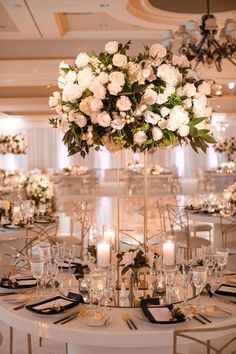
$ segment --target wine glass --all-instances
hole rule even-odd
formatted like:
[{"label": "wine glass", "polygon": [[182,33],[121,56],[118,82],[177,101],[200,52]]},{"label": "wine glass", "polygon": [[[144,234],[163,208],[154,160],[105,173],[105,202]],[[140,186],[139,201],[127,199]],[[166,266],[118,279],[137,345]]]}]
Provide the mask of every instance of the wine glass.
[{"label": "wine glass", "polygon": [[36,280],[37,287],[36,288],[36,294],[35,296],[36,298],[39,297],[39,291],[40,281],[43,275],[44,267],[44,261],[42,258],[38,257],[32,257],[30,260],[31,271],[32,271],[33,276]]},{"label": "wine glass", "polygon": [[195,287],[197,291],[197,309],[199,310],[203,309],[200,306],[200,295],[202,291],[206,284],[207,278],[207,269],[204,267],[201,266],[194,268],[192,274],[192,280]]},{"label": "wine glass", "polygon": [[183,289],[183,298],[182,307],[185,312],[187,312],[188,308],[187,299],[188,301],[188,292],[189,286],[191,282],[192,278],[192,268],[190,264],[185,264],[184,262],[182,265],[182,269],[180,277],[180,284]]}]

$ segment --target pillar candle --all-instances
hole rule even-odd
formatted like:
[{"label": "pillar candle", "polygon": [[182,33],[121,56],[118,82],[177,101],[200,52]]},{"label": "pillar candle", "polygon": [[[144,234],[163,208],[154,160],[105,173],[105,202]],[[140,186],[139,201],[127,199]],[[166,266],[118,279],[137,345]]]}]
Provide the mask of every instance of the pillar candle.
[{"label": "pillar candle", "polygon": [[163,253],[163,265],[170,266],[174,265],[175,263],[175,244],[173,242],[169,241],[163,243],[163,249],[162,247]]},{"label": "pillar candle", "polygon": [[109,243],[103,240],[97,243],[97,263],[98,267],[104,267],[109,265],[110,261],[110,247]]}]

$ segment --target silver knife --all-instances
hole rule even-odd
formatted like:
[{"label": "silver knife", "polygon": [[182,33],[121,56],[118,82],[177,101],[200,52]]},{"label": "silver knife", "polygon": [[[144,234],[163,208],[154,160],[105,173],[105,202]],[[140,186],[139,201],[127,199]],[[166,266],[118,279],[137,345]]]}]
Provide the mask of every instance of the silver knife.
[{"label": "silver knife", "polygon": [[72,313],[71,314],[66,316],[66,317],[61,318],[53,322],[53,324],[57,324],[64,321],[68,319],[72,316],[78,315],[79,313],[79,311]]},{"label": "silver knife", "polygon": [[62,322],[60,322],[60,325],[62,325],[74,319],[79,315],[77,314],[75,315],[70,317],[66,320]]}]

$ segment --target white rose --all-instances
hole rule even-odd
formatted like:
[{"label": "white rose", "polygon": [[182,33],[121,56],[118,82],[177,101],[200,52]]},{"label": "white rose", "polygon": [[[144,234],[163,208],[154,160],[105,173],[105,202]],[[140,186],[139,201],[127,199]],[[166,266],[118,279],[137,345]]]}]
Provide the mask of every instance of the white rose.
[{"label": "white rose", "polygon": [[196,89],[195,85],[190,83],[186,83],[182,88],[182,95],[185,96],[191,97],[195,95],[196,93]]},{"label": "white rose", "polygon": [[112,82],[114,82],[120,85],[121,86],[123,86],[125,84],[125,80],[124,75],[123,73],[118,71],[116,71],[112,72],[109,76],[109,80]]},{"label": "white rose", "polygon": [[90,68],[83,68],[77,73],[77,77],[78,83],[81,88],[85,89],[89,88],[90,85],[93,78],[93,76],[92,72]]},{"label": "white rose", "polygon": [[90,59],[90,58],[86,53],[80,52],[75,61],[75,65],[76,64],[78,68],[83,67],[84,67],[89,63]]},{"label": "white rose", "polygon": [[94,94],[95,97],[99,99],[104,99],[106,94],[106,90],[104,86],[102,84],[98,79],[93,79],[89,87],[90,91]]},{"label": "white rose", "polygon": [[191,108],[192,106],[192,100],[189,98],[188,98],[184,100],[183,103],[184,107],[187,108]]},{"label": "white rose", "polygon": [[122,111],[129,111],[131,108],[132,104],[128,97],[124,96],[121,96],[117,101],[116,105],[119,110]]},{"label": "white rose", "polygon": [[81,100],[80,104],[79,105],[79,109],[84,113],[88,115],[90,115],[92,112],[90,107],[90,103],[92,99],[92,96],[88,96]]},{"label": "white rose", "polygon": [[111,122],[111,119],[109,115],[106,111],[102,111],[102,112],[98,114],[97,119],[98,124],[103,127],[109,127]]},{"label": "white rose", "polygon": [[159,106],[160,105],[166,102],[167,102],[168,98],[169,97],[165,94],[160,93],[160,94],[157,95],[156,102]]},{"label": "white rose", "polygon": [[175,91],[176,91],[174,86],[167,86],[164,91],[164,94],[168,96],[172,95]]},{"label": "white rose", "polygon": [[71,83],[67,83],[64,88],[63,90],[62,97],[63,101],[69,101],[74,102],[81,97],[82,93],[82,90],[79,85]]},{"label": "white rose", "polygon": [[98,114],[101,112],[94,112],[90,114],[90,118],[92,123],[95,124],[99,123],[98,122]]},{"label": "white rose", "polygon": [[189,67],[190,64],[187,58],[183,55],[179,56],[177,55],[173,55],[172,60],[172,64],[175,65],[176,65],[182,68],[185,67]]},{"label": "white rose", "polygon": [[92,97],[91,101],[89,103],[90,107],[93,112],[99,111],[103,108],[103,104],[102,100],[98,99],[99,98]]},{"label": "white rose", "polygon": [[107,88],[110,94],[113,95],[117,95],[121,90],[122,92],[122,87],[117,83],[116,82],[112,82],[108,84]]},{"label": "white rose", "polygon": [[207,103],[207,98],[204,94],[198,93],[196,93],[194,98],[193,101],[193,111],[196,117],[204,116],[205,114],[205,110]]},{"label": "white rose", "polygon": [[114,55],[112,60],[114,65],[118,67],[124,68],[127,64],[127,57],[125,55],[121,54],[117,53],[119,54],[116,54]]},{"label": "white rose", "polygon": [[75,117],[75,121],[77,125],[81,128],[85,127],[87,123],[87,120],[85,116],[81,114],[77,114]]},{"label": "white rose", "polygon": [[147,136],[145,132],[141,131],[140,131],[136,133],[135,133],[133,138],[134,140],[134,144],[136,144],[141,145],[145,143],[147,139]]},{"label": "white rose", "polygon": [[157,95],[157,93],[153,90],[149,88],[150,89],[146,89],[146,90],[143,97],[145,103],[149,105],[154,105],[152,104],[156,103]]},{"label": "white rose", "polygon": [[145,121],[146,122],[151,124],[156,125],[161,118],[161,116],[157,114],[150,111],[146,111],[143,115],[144,115]]},{"label": "white rose", "polygon": [[206,81],[203,82],[203,83],[198,86],[198,92],[205,95],[210,95],[211,91],[211,83]]},{"label": "white rose", "polygon": [[111,123],[111,127],[117,130],[121,130],[124,126],[126,122],[126,120],[122,118],[118,118],[114,119]]},{"label": "white rose", "polygon": [[99,77],[97,77],[100,82],[104,85],[105,84],[109,81],[109,76],[106,72],[102,72],[97,76]]},{"label": "white rose", "polygon": [[179,127],[178,132],[177,130],[178,134],[182,137],[184,137],[188,136],[189,132],[190,129],[188,125],[183,124],[183,125]]},{"label": "white rose", "polygon": [[157,76],[161,78],[164,82],[165,81],[168,86],[176,86],[182,79],[182,75],[178,69],[168,64],[163,64],[159,66],[157,70]]},{"label": "white rose", "polygon": [[168,120],[164,119],[162,119],[158,122],[158,126],[162,129],[166,129],[168,125]]},{"label": "white rose", "polygon": [[147,66],[149,67],[144,68],[142,72],[142,75],[144,79],[148,79],[149,77],[153,75],[153,70],[151,66]]},{"label": "white rose", "polygon": [[118,50],[118,42],[114,41],[112,41],[107,43],[106,43],[105,47],[105,51],[110,54],[115,54]]},{"label": "white rose", "polygon": [[167,53],[166,48],[162,45],[158,43],[151,45],[150,50],[149,48],[149,53],[151,57],[155,58],[156,57],[161,58],[165,57]]},{"label": "white rose", "polygon": [[58,85],[59,88],[62,89],[63,89],[66,83],[65,78],[63,76],[59,76],[57,81]]},{"label": "white rose", "polygon": [[77,77],[77,73],[75,71],[71,70],[65,75],[65,81],[68,82],[74,83],[76,81]]},{"label": "white rose", "polygon": [[153,126],[152,131],[153,140],[156,141],[160,140],[162,138],[163,134],[161,130],[162,129],[157,128],[159,127],[154,127]]},{"label": "white rose", "polygon": [[66,74],[66,73],[63,69],[69,70],[67,69],[69,69],[69,65],[67,64],[63,61],[61,63],[60,61],[59,67],[59,71],[61,76],[65,76]]},{"label": "white rose", "polygon": [[178,105],[177,105],[172,109],[171,110],[169,116],[168,124],[167,126],[169,130],[174,131],[180,128],[181,125],[186,124],[189,122],[189,117],[188,113],[182,106]]},{"label": "white rose", "polygon": [[163,117],[167,117],[165,116],[169,115],[170,111],[170,109],[166,107],[162,107],[160,110],[161,116]]}]

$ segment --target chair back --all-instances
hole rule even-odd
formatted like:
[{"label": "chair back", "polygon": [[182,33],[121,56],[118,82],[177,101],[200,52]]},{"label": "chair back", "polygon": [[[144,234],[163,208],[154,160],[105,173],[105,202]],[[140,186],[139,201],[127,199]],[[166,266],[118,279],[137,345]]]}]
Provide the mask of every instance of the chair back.
[{"label": "chair back", "polygon": [[[235,354],[236,328],[236,324],[233,324],[220,327],[208,328],[200,328],[196,329],[192,328],[188,329],[183,329],[175,330],[173,334],[173,354],[181,354],[178,350],[178,344],[180,344],[178,340],[182,339],[182,344],[196,344],[198,343],[201,347],[201,351],[198,352],[209,354],[213,353],[218,354]],[[220,337],[219,341],[215,340]]]},{"label": "chair back", "polygon": [[235,236],[236,234],[236,217],[228,214],[220,214],[221,231],[222,237],[222,244],[224,248],[227,248],[228,236]]}]

